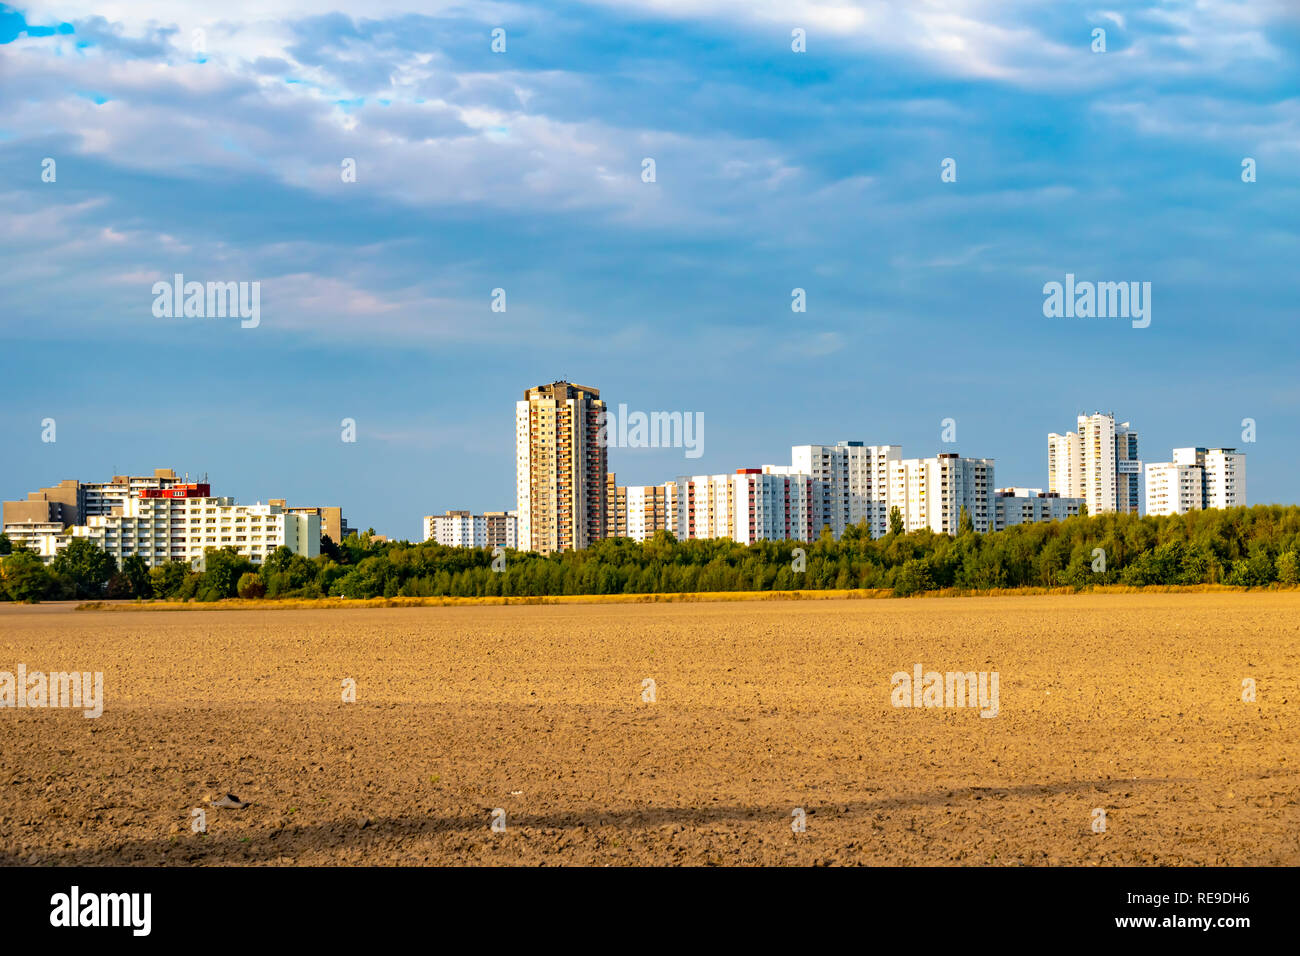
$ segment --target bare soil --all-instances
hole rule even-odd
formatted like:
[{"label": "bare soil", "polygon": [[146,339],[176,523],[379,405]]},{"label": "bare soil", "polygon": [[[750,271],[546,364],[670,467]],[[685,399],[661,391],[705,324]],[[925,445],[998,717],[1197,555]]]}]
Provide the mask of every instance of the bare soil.
[{"label": "bare soil", "polygon": [[[0,671],[103,671],[106,705],[97,720],[69,710],[0,709],[0,864],[723,864],[1168,864],[1300,864],[1300,592],[1234,594],[1137,594],[909,600],[190,612],[183,614],[0,606]],[[999,713],[990,719],[969,708],[901,708],[891,704],[891,674],[924,670],[999,672]],[[252,805],[239,810],[207,806],[229,792]],[[205,811],[206,833],[191,832],[194,809]],[[344,679],[356,680],[356,703],[343,701]],[[791,831],[796,807],[806,813],[806,832]],[[1256,681],[1255,702],[1241,699],[1246,677]],[[496,809],[504,811],[504,833],[491,829]],[[1105,810],[1105,832],[1094,832],[1097,808]],[[654,681],[655,702],[643,700],[646,678]]]}]

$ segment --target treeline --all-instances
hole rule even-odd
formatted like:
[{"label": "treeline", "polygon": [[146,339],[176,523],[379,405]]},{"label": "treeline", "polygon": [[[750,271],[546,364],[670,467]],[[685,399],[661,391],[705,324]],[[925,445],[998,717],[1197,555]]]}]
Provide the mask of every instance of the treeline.
[{"label": "treeline", "polygon": [[494,558],[490,550],[453,548],[430,543],[378,542],[354,535],[337,545],[324,538],[321,556],[310,560],[281,548],[258,567],[230,551],[210,551],[202,574],[179,561],[148,570],[138,557],[128,558],[119,570],[112,558],[85,540],[74,541],[47,569],[35,555],[17,553],[0,559],[0,595],[11,601],[61,597],[112,597],[210,601],[228,597],[277,598],[436,596],[515,596],[813,589],[886,588],[901,596],[934,589],[984,590],[998,588],[1225,584],[1251,587],[1300,583],[1300,506],[1257,506],[1162,517],[1111,514],[1016,526],[996,533],[978,534],[966,524],[958,536],[896,530],[874,541],[864,527],[851,528],[836,542],[827,529],[816,543],[760,542],[746,547],[724,539],[678,541],[665,531],[644,543],[612,538],[583,551],[546,556],[509,550]]}]

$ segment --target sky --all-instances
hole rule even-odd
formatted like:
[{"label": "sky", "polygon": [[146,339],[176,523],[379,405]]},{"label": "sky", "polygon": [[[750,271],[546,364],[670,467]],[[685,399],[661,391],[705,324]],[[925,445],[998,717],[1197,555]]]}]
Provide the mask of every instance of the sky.
[{"label": "sky", "polygon": [[[240,501],[342,506],[351,525],[418,541],[423,514],[514,508],[514,405],[528,387],[562,378],[597,388],[612,406],[703,415],[703,450],[613,448],[609,458],[621,485],[790,462],[790,445],[848,440],[900,445],[908,458],[950,452],[996,459],[996,484],[1046,488],[1047,433],[1071,431],[1080,412],[1109,411],[1138,430],[1143,460],[1168,461],[1175,446],[1234,446],[1247,453],[1250,503],[1300,503],[1300,6],[1288,0],[1106,3],[953,0],[909,3],[785,0],[610,0],[606,2],[358,4],[289,0],[49,2],[0,7],[0,497],[8,500],[65,478],[95,480],[171,466]],[[156,315],[154,285],[181,273],[186,281],[259,282],[260,319]],[[1150,319],[1045,316],[1045,283],[1077,281],[1150,283]]]}]

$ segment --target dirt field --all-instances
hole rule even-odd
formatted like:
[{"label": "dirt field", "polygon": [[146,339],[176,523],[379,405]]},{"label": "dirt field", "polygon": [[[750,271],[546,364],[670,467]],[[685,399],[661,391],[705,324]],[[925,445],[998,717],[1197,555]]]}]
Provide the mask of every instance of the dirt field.
[{"label": "dirt field", "polygon": [[[164,613],[0,607],[0,671],[103,671],[106,705],[97,720],[69,710],[0,709],[0,864],[286,864],[1300,864],[1300,593],[1175,594],[855,601]],[[998,714],[988,719],[972,708],[893,707],[890,676],[921,663],[926,671],[997,671]],[[191,833],[192,810],[230,791],[253,805],[243,810],[205,808],[207,833]],[[1243,679],[1256,681],[1256,702],[1242,702]],[[792,833],[795,807],[806,811],[806,832]],[[342,701],[346,678],[356,680],[356,703]],[[490,828],[495,808],[504,810],[505,832]],[[1105,833],[1094,833],[1095,808],[1105,810]],[[655,702],[642,701],[646,678],[654,680]]]}]

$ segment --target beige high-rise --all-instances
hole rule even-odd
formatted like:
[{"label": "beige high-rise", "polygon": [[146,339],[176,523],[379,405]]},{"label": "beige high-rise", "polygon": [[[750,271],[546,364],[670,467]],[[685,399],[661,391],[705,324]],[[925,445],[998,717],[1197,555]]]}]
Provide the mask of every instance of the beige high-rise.
[{"label": "beige high-rise", "polygon": [[605,536],[607,452],[599,437],[606,406],[597,389],[561,381],[528,389],[516,408],[518,548],[543,553],[582,549]]},{"label": "beige high-rise", "polygon": [[1116,424],[1113,414],[1078,415],[1078,431],[1064,434],[1051,433],[1048,437],[1049,491],[1068,497],[1084,498],[1090,515],[1114,512],[1137,514],[1139,509],[1138,480],[1143,465],[1138,458],[1138,432],[1127,422]]}]

